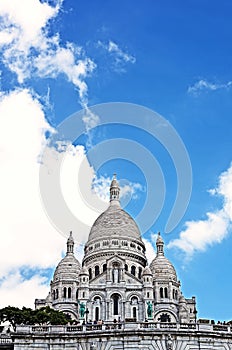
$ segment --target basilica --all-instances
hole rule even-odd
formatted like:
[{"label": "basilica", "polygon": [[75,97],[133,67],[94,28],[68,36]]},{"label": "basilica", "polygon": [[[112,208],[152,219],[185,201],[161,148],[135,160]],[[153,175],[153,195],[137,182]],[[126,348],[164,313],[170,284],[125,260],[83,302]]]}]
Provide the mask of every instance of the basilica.
[{"label": "basilica", "polygon": [[163,239],[159,233],[156,243],[157,253],[149,267],[146,256],[146,250],[138,226],[131,216],[120,207],[120,187],[115,177],[110,185],[110,201],[108,209],[97,218],[90,231],[88,239],[84,249],[84,257],[81,265],[74,255],[74,241],[71,232],[67,242],[66,256],[59,262],[50,285],[50,292],[46,299],[35,299],[36,308],[48,305],[70,315],[72,319],[79,321],[102,321],[106,322],[121,321],[134,321],[177,322],[187,323],[195,321],[196,313],[195,296],[187,300],[181,292],[175,269],[170,261],[165,257]]},{"label": "basilica", "polygon": [[108,209],[99,216],[91,228],[84,250],[84,256],[81,265],[74,255],[74,240],[71,232],[68,239],[66,254],[56,267],[50,286],[50,290],[46,299],[35,299],[35,308],[49,306],[70,316],[70,321],[68,325],[18,325],[15,331],[9,337],[10,344],[3,349],[26,350],[154,350],[232,350],[232,324],[215,324],[214,320],[197,319],[196,301],[195,297],[187,298],[182,294],[179,281],[174,267],[165,256],[164,242],[160,234],[157,235],[156,246],[156,255],[149,266],[146,256],[146,249],[137,224],[129,214],[120,207],[120,188],[115,176],[110,187],[110,200]]},{"label": "basilica", "polygon": [[110,185],[110,201],[108,209],[98,217],[91,229],[84,251],[84,257],[81,265],[74,255],[74,241],[71,232],[67,242],[67,250],[66,255],[59,263],[54,274],[49,295],[45,300],[35,299],[36,308],[47,305],[64,312],[70,315],[72,319],[79,321],[97,321],[111,322],[118,320],[125,321],[129,320],[138,321],[152,320],[156,322],[195,322],[196,312],[195,298],[186,299],[181,292],[175,269],[170,261],[165,257],[163,240],[159,233],[156,243],[157,253],[149,267],[146,256],[146,250],[137,224],[128,213],[120,207],[120,187],[115,177]]}]

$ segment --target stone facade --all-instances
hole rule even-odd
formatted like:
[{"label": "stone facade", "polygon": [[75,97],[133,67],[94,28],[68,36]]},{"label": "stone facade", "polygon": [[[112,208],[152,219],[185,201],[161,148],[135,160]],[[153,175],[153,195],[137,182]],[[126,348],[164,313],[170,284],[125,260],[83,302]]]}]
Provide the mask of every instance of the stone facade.
[{"label": "stone facade", "polygon": [[156,243],[157,253],[149,267],[145,253],[145,247],[138,227],[132,217],[121,208],[119,199],[120,189],[115,177],[110,185],[110,203],[108,209],[98,217],[91,229],[88,240],[84,249],[84,257],[81,266],[74,254],[74,243],[71,232],[68,239],[66,256],[61,260],[56,269],[50,285],[50,292],[46,299],[36,299],[35,304],[36,308],[47,305],[69,314],[76,324],[68,326],[18,327],[14,337],[15,350],[56,349],[84,350],[97,349],[125,349],[155,349],[170,350],[199,349],[232,350],[232,332],[230,326],[200,324],[196,322],[196,302],[195,297],[188,299],[183,296],[175,269],[164,253],[164,242],[159,233]]},{"label": "stone facade", "polygon": [[176,271],[171,263],[164,255],[164,243],[159,233],[156,244],[157,254],[149,268],[146,257],[145,248],[139,229],[132,217],[121,208],[119,198],[120,188],[115,177],[110,186],[110,203],[108,209],[98,217],[91,229],[84,251],[84,256],[81,267],[74,255],[74,243],[71,232],[67,242],[67,251],[66,255],[57,266],[51,285],[50,293],[46,299],[36,299],[35,304],[37,308],[45,305],[49,305],[68,314],[77,321],[85,320],[111,322],[118,320],[124,321],[129,320],[142,322],[146,319],[158,322],[195,322],[195,298],[187,299],[181,294],[180,283],[177,279]]}]

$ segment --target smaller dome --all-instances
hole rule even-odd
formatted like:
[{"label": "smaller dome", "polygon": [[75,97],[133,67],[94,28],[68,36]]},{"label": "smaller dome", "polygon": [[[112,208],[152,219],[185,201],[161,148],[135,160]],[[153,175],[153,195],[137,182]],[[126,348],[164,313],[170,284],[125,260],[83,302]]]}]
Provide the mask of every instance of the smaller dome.
[{"label": "smaller dome", "polygon": [[79,262],[75,257],[73,254],[67,254],[59,263],[56,268],[53,279],[54,282],[58,280],[74,280],[78,278],[80,271],[81,267]]},{"label": "smaller dome", "polygon": [[176,272],[171,262],[164,256],[158,256],[154,258],[150,265],[150,268],[152,272],[154,278],[168,280],[173,280],[177,281],[177,277]]},{"label": "smaller dome", "polygon": [[80,275],[89,275],[89,273],[87,267],[83,266],[80,271]]},{"label": "smaller dome", "polygon": [[74,241],[72,236],[72,232],[71,231],[69,237],[67,240],[67,247],[66,256],[60,261],[55,270],[53,278],[53,282],[60,280],[75,280],[77,279],[80,272],[81,267],[79,262],[75,257],[73,252],[74,246]]},{"label": "smaller dome", "polygon": [[143,271],[142,276],[148,275],[152,275],[152,273],[149,267],[147,266],[146,266]]},{"label": "smaller dome", "polygon": [[157,250],[157,254],[155,258],[153,260],[150,265],[150,268],[152,272],[154,278],[158,279],[167,280],[172,280],[177,281],[177,277],[175,269],[171,262],[164,256],[164,249],[163,251],[164,242],[159,232],[157,238],[156,242]]}]

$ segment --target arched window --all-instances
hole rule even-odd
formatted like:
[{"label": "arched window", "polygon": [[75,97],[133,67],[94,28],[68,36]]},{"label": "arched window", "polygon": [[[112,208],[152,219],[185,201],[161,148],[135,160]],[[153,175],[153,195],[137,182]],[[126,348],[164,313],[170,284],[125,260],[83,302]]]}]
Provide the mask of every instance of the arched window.
[{"label": "arched window", "polygon": [[104,273],[107,269],[107,264],[103,264],[103,271]]},{"label": "arched window", "polygon": [[60,298],[59,297],[59,292],[57,288],[56,290],[56,299]]},{"label": "arched window", "polygon": [[160,291],[160,298],[163,298],[163,288],[161,286]]},{"label": "arched window", "polygon": [[177,301],[178,297],[178,291],[176,289],[175,294],[175,298]]},{"label": "arched window", "polygon": [[133,264],[131,267],[131,274],[135,276],[136,270],[136,268]]},{"label": "arched window", "polygon": [[99,272],[99,267],[97,264],[95,267],[95,278],[98,274],[99,276],[100,270]]},{"label": "arched window", "polygon": [[164,313],[162,314],[161,314],[160,318],[158,320],[161,322],[169,322],[170,324],[171,320],[171,319],[169,315],[165,313]]},{"label": "arched window", "polygon": [[175,299],[175,290],[173,288],[172,293],[173,299]]},{"label": "arched window", "polygon": [[140,267],[139,266],[138,278],[141,279],[142,272],[142,268]]},{"label": "arched window", "polygon": [[66,298],[67,296],[67,289],[68,288],[64,287],[63,292],[63,297]]},{"label": "arched window", "polygon": [[164,289],[164,297],[167,298],[168,298],[168,291],[166,286]]},{"label": "arched window", "polygon": [[114,294],[112,295],[113,303],[113,315],[115,315],[115,316],[119,314],[119,296],[118,294]]},{"label": "arched window", "polygon": [[71,298],[71,287],[69,287],[68,290],[68,298]]},{"label": "arched window", "polygon": [[55,290],[53,290],[53,300],[55,300],[56,296]]},{"label": "arched window", "polygon": [[89,273],[89,278],[91,281],[92,277],[92,269],[90,267],[88,271]]},{"label": "arched window", "polygon": [[78,290],[77,288],[76,295],[76,299],[78,299]]},{"label": "arched window", "polygon": [[136,307],[133,307],[132,312],[132,317],[135,319],[137,319],[137,312]]},{"label": "arched window", "polygon": [[95,310],[95,321],[98,321],[99,319],[99,307],[96,307]]},{"label": "arched window", "polygon": [[128,266],[129,265],[125,264],[125,271],[128,271]]}]

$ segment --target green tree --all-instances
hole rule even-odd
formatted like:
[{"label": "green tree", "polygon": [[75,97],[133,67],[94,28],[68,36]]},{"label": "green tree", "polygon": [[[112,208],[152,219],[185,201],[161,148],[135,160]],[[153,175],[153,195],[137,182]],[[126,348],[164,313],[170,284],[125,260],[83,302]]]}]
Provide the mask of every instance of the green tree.
[{"label": "green tree", "polygon": [[0,324],[3,322],[9,322],[15,331],[17,325],[33,325],[37,324],[42,325],[42,324],[61,325],[66,325],[69,321],[69,317],[63,313],[59,311],[53,309],[47,306],[39,309],[33,310],[29,308],[24,307],[20,309],[16,307],[9,306],[4,308],[0,309]]}]

